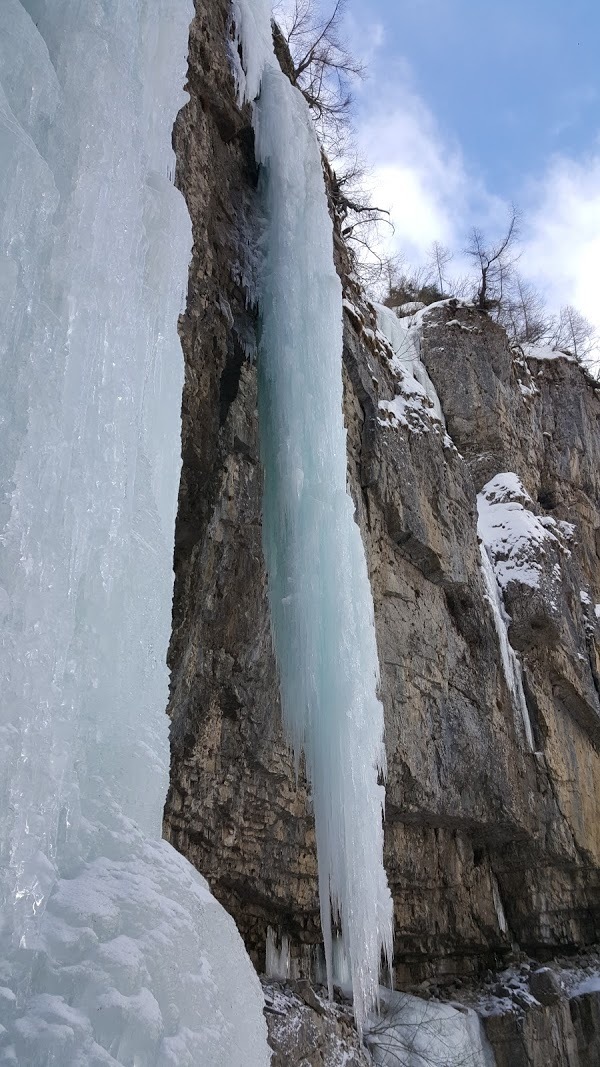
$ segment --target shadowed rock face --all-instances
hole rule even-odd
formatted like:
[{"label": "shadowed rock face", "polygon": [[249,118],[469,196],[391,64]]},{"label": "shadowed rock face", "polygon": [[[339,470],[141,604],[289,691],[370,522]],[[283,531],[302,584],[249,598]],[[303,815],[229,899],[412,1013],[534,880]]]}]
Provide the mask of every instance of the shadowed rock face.
[{"label": "shadowed rock face", "polygon": [[[422,357],[440,397],[452,445],[426,411],[419,428],[382,416],[380,405],[398,390],[387,347],[374,336],[374,315],[345,277],[341,252],[338,263],[354,310],[346,313],[344,367],[349,482],[365,545],[374,595],[388,756],[386,864],[396,909],[396,978],[399,983],[473,975],[502,962],[515,942],[541,959],[599,939],[600,781],[599,629],[593,605],[600,602],[600,404],[596,385],[568,360],[534,361],[510,349],[501,329],[474,309],[441,305],[424,316]],[[190,42],[189,101],[174,130],[179,180],[193,219],[194,243],[187,308],[180,325],[187,369],[183,408],[183,465],[176,539],[174,621],[171,651],[172,767],[164,834],[204,873],[217,897],[234,916],[257,967],[264,969],[267,926],[290,936],[294,973],[307,974],[320,937],[313,821],[302,769],[297,782],[281,728],[276,672],[272,655],[261,544],[261,478],[257,434],[253,266],[260,221],[249,114],[238,109],[228,63],[228,0],[197,0]],[[519,652],[537,752],[529,751],[502,672],[497,636],[479,568],[476,495],[495,474],[515,472],[532,499],[534,514],[574,524],[571,539],[538,560],[541,568],[559,566],[560,578],[535,590],[513,581],[504,590],[511,642]]]}]

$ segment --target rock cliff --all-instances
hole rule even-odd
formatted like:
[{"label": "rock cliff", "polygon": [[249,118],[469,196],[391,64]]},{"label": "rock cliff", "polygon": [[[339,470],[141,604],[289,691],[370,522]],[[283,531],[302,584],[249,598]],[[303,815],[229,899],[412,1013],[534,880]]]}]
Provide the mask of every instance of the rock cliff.
[{"label": "rock cliff", "polygon": [[[388,754],[386,866],[395,904],[395,978],[401,988],[428,980],[452,987],[513,961],[520,950],[541,961],[578,950],[600,938],[600,659],[600,474],[600,388],[574,361],[513,349],[499,326],[472,308],[448,300],[414,316],[404,328],[439,395],[446,427],[378,327],[375,311],[344,273],[342,248],[338,262],[345,287],[344,406],[348,437],[348,478],[367,555],[374,598]],[[228,0],[196,0],[189,59],[189,101],[176,123],[177,178],[192,216],[194,242],[187,306],[180,325],[187,370],[183,406],[183,464],[176,537],[174,619],[171,653],[172,782],[165,812],[165,834],[201,871],[237,923],[258,970],[264,972],[267,929],[289,938],[293,977],[313,975],[320,934],[313,819],[301,767],[298,782],[280,724],[278,688],[271,644],[261,541],[261,472],[258,453],[253,277],[261,217],[249,114],[237,107],[228,53],[230,34]],[[522,666],[524,695],[533,741],[530,746],[502,661],[499,637],[482,570],[477,501],[482,506],[503,506],[523,521],[511,543],[498,541],[491,549],[508,619],[508,636]],[[553,1060],[591,1065],[599,1059]]]}]

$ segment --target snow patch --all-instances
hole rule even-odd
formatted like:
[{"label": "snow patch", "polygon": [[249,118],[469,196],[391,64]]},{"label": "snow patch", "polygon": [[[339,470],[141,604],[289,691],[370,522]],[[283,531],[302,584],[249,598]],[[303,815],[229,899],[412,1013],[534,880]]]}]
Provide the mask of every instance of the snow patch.
[{"label": "snow patch", "polygon": [[453,443],[445,431],[445,421],[438,395],[420,356],[421,332],[412,319],[401,320],[393,311],[384,305],[373,304],[377,317],[378,333],[391,353],[390,366],[396,378],[397,395],[391,400],[380,400],[379,405],[381,425],[405,426],[415,433],[434,431],[444,433],[444,446],[453,447]]},{"label": "snow patch", "polygon": [[539,361],[565,360],[569,362],[577,362],[574,356],[562,351],[553,348],[549,346],[531,345],[523,345],[523,352],[528,359]]},{"label": "snow patch", "polygon": [[500,588],[505,589],[509,582],[515,581],[533,588],[539,587],[542,570],[540,559],[544,557],[549,543],[561,545],[559,537],[562,529],[553,517],[535,515],[528,505],[534,503],[517,476],[510,471],[496,476],[488,482],[478,496],[479,534],[488,551]]}]

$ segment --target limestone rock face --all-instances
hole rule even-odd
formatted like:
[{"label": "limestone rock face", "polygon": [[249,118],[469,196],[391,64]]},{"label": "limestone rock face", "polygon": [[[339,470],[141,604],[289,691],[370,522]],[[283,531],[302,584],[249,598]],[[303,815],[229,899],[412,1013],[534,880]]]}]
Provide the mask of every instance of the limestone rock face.
[{"label": "limestone rock face", "polygon": [[540,1005],[525,1013],[509,1012],[489,1017],[484,1023],[487,1037],[493,1049],[497,1067],[598,1067],[600,1063],[600,993],[589,993],[567,1000],[563,998],[545,1006]]},{"label": "limestone rock face", "polygon": [[371,1057],[362,1045],[355,1029],[351,1010],[336,1003],[331,1004],[320,1000],[311,989],[312,996],[300,996],[293,983],[284,984],[267,982],[264,986],[265,996],[265,1012],[269,1033],[269,1042],[273,1051],[271,1067],[368,1067],[372,1062]]},{"label": "limestone rock face", "polygon": [[[388,750],[386,865],[395,904],[395,966],[397,983],[456,981],[502,964],[517,944],[541,961],[600,937],[600,713],[599,692],[600,530],[600,397],[597,384],[569,359],[535,359],[509,347],[504,331],[475,309],[446,302],[421,312],[421,356],[441,400],[448,434],[425,405],[394,416],[389,407],[402,392],[390,350],[377,332],[373,310],[344,276],[347,299],[344,356],[345,417],[348,430],[348,477],[367,554],[374,599]],[[174,620],[171,650],[172,770],[164,833],[203,873],[217,897],[234,916],[257,968],[264,970],[267,927],[289,937],[293,974],[310,975],[320,938],[313,819],[302,768],[297,780],[281,727],[276,671],[272,653],[261,541],[261,474],[258,451],[253,284],[260,218],[250,116],[237,108],[230,68],[227,0],[197,0],[190,42],[189,101],[174,130],[179,182],[193,219],[194,244],[187,308],[180,324],[187,368],[183,408],[183,465],[176,538]],[[521,660],[536,752],[529,749],[503,673],[496,629],[482,578],[477,530],[477,495],[497,474],[514,472],[530,498],[528,508],[540,521],[560,524],[561,534],[537,559],[550,578],[535,588],[513,580],[503,589],[510,639]],[[576,1024],[584,1034],[591,1008],[582,1005]]]}]

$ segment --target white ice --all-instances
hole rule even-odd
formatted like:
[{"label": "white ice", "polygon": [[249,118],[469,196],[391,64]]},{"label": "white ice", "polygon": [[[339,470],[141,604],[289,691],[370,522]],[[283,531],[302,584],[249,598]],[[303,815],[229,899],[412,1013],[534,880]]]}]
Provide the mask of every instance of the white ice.
[{"label": "white ice", "polygon": [[185,290],[191,235],[183,200],[173,187],[172,123],[183,96],[188,28],[194,10],[189,0],[3,0],[0,9],[0,461],[2,474],[0,591],[2,696],[0,732],[0,1064],[39,1067],[265,1065],[269,1062],[260,988],[233,922],[210,894],[202,877],[159,836],[168,769],[166,652],[170,629],[173,535],[180,461],[180,409],[183,369],[176,325]]},{"label": "white ice", "polygon": [[587,977],[578,983],[572,986],[569,990],[569,996],[572,997],[579,996],[587,994],[600,992],[600,974],[598,974]]},{"label": "white ice", "polygon": [[290,958],[290,950],[289,937],[284,934],[281,939],[281,943],[278,948],[276,932],[269,926],[267,930],[266,947],[266,957],[265,972],[267,977],[281,980],[285,980],[291,977]]},{"label": "white ice", "polygon": [[524,691],[521,665],[516,653],[510,644],[508,633],[508,625],[510,621],[505,609],[501,590],[485,544],[480,544],[482,574],[488,602],[491,608],[499,644],[503,671],[518,719],[518,725],[524,732],[527,745],[530,751],[534,751],[534,742],[530,718]]},{"label": "white ice", "polygon": [[381,1016],[372,1020],[372,1025],[367,1031],[367,1043],[377,1067],[463,1067],[495,1067],[495,1059],[478,1015],[472,1008],[418,998],[407,994],[381,990],[382,1007]]},{"label": "white ice", "polygon": [[384,772],[383,709],[377,694],[379,674],[372,599],[365,554],[346,482],[346,438],[342,410],[342,289],[334,267],[332,227],[327,207],[320,151],[306,102],[279,69],[270,43],[270,8],[263,0],[235,0],[234,13],[246,73],[240,72],[239,94],[254,101],[254,125],[265,216],[264,255],[260,294],[259,417],[264,475],[263,540],[268,574],[273,639],[278,663],[284,723],[298,761],[304,751],[315,811],[322,926],[330,986],[332,977],[332,914],[340,924],[352,979],[355,1015],[359,1029],[377,996],[381,954],[391,957],[392,903],[383,865],[383,786],[378,778]]}]

